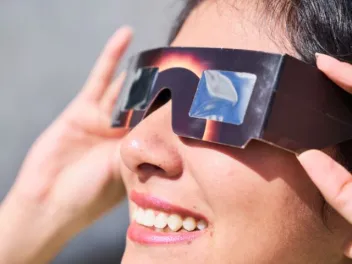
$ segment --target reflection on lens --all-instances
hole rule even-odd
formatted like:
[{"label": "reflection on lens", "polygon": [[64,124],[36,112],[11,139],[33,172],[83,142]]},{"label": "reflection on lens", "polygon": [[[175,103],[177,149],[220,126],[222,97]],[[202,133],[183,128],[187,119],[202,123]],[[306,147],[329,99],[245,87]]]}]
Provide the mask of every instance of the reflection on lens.
[{"label": "reflection on lens", "polygon": [[249,103],[255,84],[257,78],[256,75],[249,73],[211,70],[203,71],[203,74],[198,86],[189,114],[191,117],[212,120],[239,125],[243,123],[244,119]]},{"label": "reflection on lens", "polygon": [[126,85],[130,87],[126,95],[125,101],[122,108],[124,110],[134,109],[135,110],[144,110],[147,106],[148,101],[158,72],[158,68],[140,68],[133,75],[128,77],[131,78],[126,81]]}]

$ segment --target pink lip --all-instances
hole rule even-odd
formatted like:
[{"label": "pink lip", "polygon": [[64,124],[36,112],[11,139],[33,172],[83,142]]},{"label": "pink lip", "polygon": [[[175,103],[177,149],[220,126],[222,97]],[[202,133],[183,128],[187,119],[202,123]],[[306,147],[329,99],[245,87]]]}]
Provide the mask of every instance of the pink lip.
[{"label": "pink lip", "polygon": [[198,220],[204,220],[208,222],[206,218],[203,215],[195,213],[187,209],[177,206],[171,204],[154,197],[136,192],[137,191],[132,191],[130,197],[131,200],[140,207],[145,208],[154,209],[152,210],[162,211],[171,214],[176,213],[180,215],[181,217],[185,217],[190,216]]},{"label": "pink lip", "polygon": [[[128,229],[127,234],[128,238],[133,241],[142,244],[154,245],[167,244],[172,244],[192,241],[198,237],[206,232],[206,229],[201,231],[185,232],[168,232],[166,233],[154,231],[154,230],[140,225],[135,222],[132,222]],[[169,213],[176,213],[183,217],[190,216],[198,220],[202,219],[208,222],[205,217],[201,215],[180,207],[172,205],[157,198],[148,195],[142,194],[132,191],[130,197],[130,199],[140,207],[144,208],[148,208]]]}]

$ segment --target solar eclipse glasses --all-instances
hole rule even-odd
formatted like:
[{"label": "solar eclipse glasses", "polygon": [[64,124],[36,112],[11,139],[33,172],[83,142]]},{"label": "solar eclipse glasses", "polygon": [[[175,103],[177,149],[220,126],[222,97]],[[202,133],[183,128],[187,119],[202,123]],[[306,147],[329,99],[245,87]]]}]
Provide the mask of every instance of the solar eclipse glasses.
[{"label": "solar eclipse glasses", "polygon": [[172,106],[172,129],[178,136],[243,148],[252,140],[259,140],[296,153],[309,149],[322,149],[352,139],[352,96],[336,85],[316,68],[290,56],[253,51],[209,48],[194,48],[168,47],[142,52],[131,58],[126,79],[116,103],[112,121],[112,127],[134,128],[147,114],[150,107],[166,93],[171,94]]}]

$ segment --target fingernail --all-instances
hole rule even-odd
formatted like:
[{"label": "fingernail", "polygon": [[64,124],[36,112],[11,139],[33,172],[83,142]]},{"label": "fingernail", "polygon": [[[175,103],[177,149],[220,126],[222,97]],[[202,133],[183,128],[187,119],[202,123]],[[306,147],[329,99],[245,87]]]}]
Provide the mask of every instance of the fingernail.
[{"label": "fingernail", "polygon": [[298,160],[305,169],[306,170],[311,170],[311,167],[314,167],[314,161],[313,163],[311,162],[317,159],[313,157],[317,157],[321,159],[322,159],[322,152],[318,150],[312,149],[310,150],[308,150],[302,153],[297,156]]},{"label": "fingernail", "polygon": [[321,53],[315,53],[315,56],[318,61],[319,58],[319,60],[323,59],[325,60],[329,60],[334,59],[334,58],[328,55]]},{"label": "fingernail", "polygon": [[317,65],[319,69],[324,70],[328,70],[332,68],[336,67],[336,63],[340,63],[341,62],[337,59],[331,56],[324,54],[320,53],[316,53],[315,55],[317,60]]},{"label": "fingernail", "polygon": [[319,52],[315,53],[316,60],[317,59],[318,59],[319,56],[324,55],[321,53],[317,53]]},{"label": "fingernail", "polygon": [[319,53],[315,53],[315,57],[318,59],[319,57],[319,60],[334,61],[335,61],[339,62],[339,60],[334,57],[330,56],[330,55]]}]

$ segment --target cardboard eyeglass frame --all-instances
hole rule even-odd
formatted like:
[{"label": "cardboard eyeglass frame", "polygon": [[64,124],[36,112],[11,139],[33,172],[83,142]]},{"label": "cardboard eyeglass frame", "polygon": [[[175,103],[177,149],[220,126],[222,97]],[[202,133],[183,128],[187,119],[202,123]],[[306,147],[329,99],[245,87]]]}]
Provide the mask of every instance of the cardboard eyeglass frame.
[{"label": "cardboard eyeglass frame", "polygon": [[[132,79],[140,69],[148,69],[155,74],[143,80],[146,85],[146,91],[144,101],[137,107],[129,109],[125,107],[133,98],[131,91],[131,83],[126,81],[118,98],[112,120],[112,127],[119,127],[132,128],[142,121],[149,107],[163,90],[167,89],[171,91],[172,105],[172,129],[178,136],[196,139],[239,148],[244,148],[252,139],[262,141],[298,154],[307,149],[322,149],[343,142],[352,138],[352,96],[333,83],[315,67],[305,63],[288,55],[283,55],[253,51],[209,48],[186,48],[168,47],[143,52],[132,58],[128,74]],[[242,124],[238,125],[201,118],[191,117],[189,113],[202,75],[207,70],[249,73],[257,77],[244,119]]]}]

